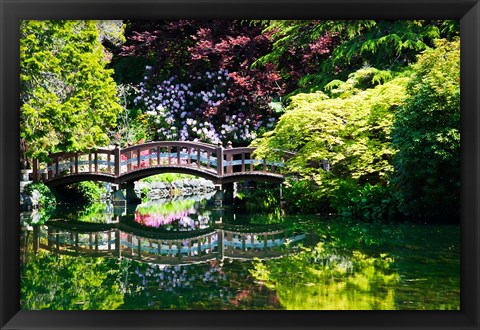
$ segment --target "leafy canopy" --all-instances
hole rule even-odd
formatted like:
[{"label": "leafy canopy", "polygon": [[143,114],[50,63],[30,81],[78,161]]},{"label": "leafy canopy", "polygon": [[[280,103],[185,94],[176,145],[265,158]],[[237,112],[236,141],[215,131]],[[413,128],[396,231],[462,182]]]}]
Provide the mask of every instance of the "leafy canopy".
[{"label": "leafy canopy", "polygon": [[[398,77],[373,88],[362,90],[355,87],[373,72],[378,72],[374,69],[364,69],[352,74],[347,81],[337,85],[336,92],[340,96],[332,98],[321,92],[299,94],[293,97],[291,103],[273,131],[267,133],[264,137],[253,142],[257,149],[256,153],[257,157],[277,158],[281,157],[281,153],[276,154],[274,150],[287,150],[297,152],[296,156],[290,159],[287,164],[288,170],[306,177],[313,176],[320,185],[324,177],[350,178],[374,184],[385,181],[387,173],[392,172],[394,149],[390,146],[391,138],[391,127],[396,109],[401,105],[406,95],[405,89],[408,78]],[[322,160],[329,160],[332,170],[327,172],[320,167]]]},{"label": "leafy canopy", "polygon": [[20,94],[21,106],[21,138],[27,146],[27,157],[45,157],[48,153],[62,151],[79,151],[109,143],[105,129],[115,126],[117,114],[122,110],[117,99],[116,85],[111,76],[113,71],[105,68],[107,63],[106,54],[99,40],[99,33],[95,21],[21,21],[20,58],[21,70],[20,74],[21,88]]},{"label": "leafy canopy", "polygon": [[394,183],[398,188],[402,210],[408,214],[429,214],[433,215],[458,214],[460,205],[460,40],[450,42],[443,40],[437,40],[435,48],[427,50],[418,58],[418,62],[414,65],[414,74],[406,89],[411,96],[396,114],[393,129],[393,144],[399,150],[396,157]]},{"label": "leafy canopy", "polygon": [[[311,91],[320,90],[333,79],[345,80],[352,73],[366,65],[370,65],[382,70],[391,70],[398,71],[416,61],[415,56],[424,50],[434,45],[434,40],[441,38],[451,38],[459,34],[459,28],[458,21],[406,20],[389,21],[385,20],[348,20],[334,21],[285,20],[279,21],[262,21],[264,32],[268,34],[273,43],[272,51],[256,61],[253,66],[260,66],[269,63],[273,63],[277,65],[283,74],[284,79],[288,80],[292,83],[298,83],[299,91]],[[288,66],[294,60],[301,64],[296,67]]]}]

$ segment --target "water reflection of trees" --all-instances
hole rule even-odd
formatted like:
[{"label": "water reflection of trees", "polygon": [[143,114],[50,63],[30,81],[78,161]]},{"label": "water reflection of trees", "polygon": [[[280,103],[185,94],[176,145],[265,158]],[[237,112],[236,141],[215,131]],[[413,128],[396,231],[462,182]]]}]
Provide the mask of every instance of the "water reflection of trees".
[{"label": "water reflection of trees", "polygon": [[[418,226],[382,225],[377,224],[301,217],[270,217],[264,214],[236,214],[210,209],[197,202],[180,202],[175,206],[177,210],[195,208],[198,214],[209,214],[212,220],[207,227],[197,230],[165,230],[136,223],[131,212],[128,222],[125,216],[118,216],[119,221],[104,220],[103,214],[115,214],[104,210],[105,205],[87,207],[77,217],[73,209],[64,214],[67,221],[51,220],[44,214],[39,226],[38,212],[35,220],[23,219],[24,229],[22,239],[22,308],[29,309],[235,309],[439,309],[458,309],[460,305],[458,285],[460,262],[451,263],[458,255],[458,241],[451,237],[459,234],[450,230],[426,229]],[[289,241],[317,244],[319,238],[324,243],[314,248],[302,248]],[[65,285],[81,287],[65,290],[65,297],[58,293]],[[103,272],[96,282],[89,279],[96,272]],[[382,251],[395,254],[395,262]],[[87,292],[99,292],[98,297],[88,296]],[[159,210],[167,215],[170,206]],[[86,263],[94,272],[83,270]],[[305,233],[315,233],[305,238]],[[424,237],[436,237],[426,241]],[[110,294],[102,288],[110,288]],[[230,263],[232,259],[243,259]],[[74,270],[84,274],[73,274]]]},{"label": "water reflection of trees", "polygon": [[37,253],[29,252],[28,256],[30,260],[22,266],[21,275],[21,281],[20,304],[22,309],[29,310],[47,309],[52,310],[105,310],[116,309],[123,304],[123,296],[120,291],[117,281],[119,273],[114,260],[101,258],[80,258],[69,256],[59,256],[43,250]]},{"label": "water reflection of trees", "polygon": [[288,309],[313,310],[390,310],[395,309],[395,287],[400,275],[388,269],[394,260],[383,254],[378,258],[374,258],[357,251],[348,253],[336,251],[320,243],[312,249],[305,248],[303,252],[277,260],[257,261],[252,272],[256,279],[265,283],[267,287],[276,291],[282,306]]},{"label": "water reflection of trees", "polygon": [[231,309],[280,308],[276,294],[264,286],[257,285],[248,271],[249,263],[231,263],[214,260],[204,264],[165,266],[135,263],[131,265],[132,270],[128,295],[128,302],[121,308],[126,309],[142,306],[147,309]]},{"label": "water reflection of trees", "polygon": [[[151,263],[146,255],[130,257],[123,253],[116,259],[114,241],[103,241],[101,237],[120,237],[127,234],[117,231],[118,235],[111,231],[99,232],[69,232],[64,229],[44,225],[35,227],[25,233],[23,243],[21,304],[23,309],[50,309],[57,310],[72,309],[224,309],[250,309],[281,308],[275,293],[266,287],[255,282],[248,270],[251,266],[251,261],[234,262],[227,254],[234,255],[236,250],[244,254],[238,258],[256,256],[265,257],[287,252],[280,244],[284,245],[285,237],[272,240],[262,241],[257,233],[246,233],[252,245],[248,245],[246,250],[234,246],[233,239],[242,244],[242,234],[231,232],[223,237],[226,242],[222,259],[215,258],[207,260],[197,259],[195,263],[185,264],[188,256],[172,259],[178,263],[169,265]],[[75,243],[75,237],[79,237],[83,244]],[[262,254],[262,250],[266,245],[269,252]],[[277,232],[273,236],[286,234],[283,232]]]}]

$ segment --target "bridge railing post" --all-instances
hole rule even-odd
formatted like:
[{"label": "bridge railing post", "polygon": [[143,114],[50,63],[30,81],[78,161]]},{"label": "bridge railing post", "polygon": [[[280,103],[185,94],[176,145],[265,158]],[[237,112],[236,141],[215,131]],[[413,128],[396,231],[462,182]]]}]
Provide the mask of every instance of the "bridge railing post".
[{"label": "bridge railing post", "polygon": [[94,173],[98,173],[98,153],[96,150],[94,153]]},{"label": "bridge railing post", "polygon": [[[227,174],[232,174],[233,172],[233,165],[232,167],[233,156],[232,154],[228,154],[226,158],[227,158],[226,160],[228,163],[227,167],[226,165]],[[227,149],[231,149],[233,148],[232,143],[233,142],[229,141],[227,143]]]},{"label": "bridge railing post", "polygon": [[33,165],[32,163],[33,170],[32,174],[33,176],[32,180],[35,182],[39,181],[39,161],[36,157],[34,160],[33,158]]},{"label": "bridge railing post", "polygon": [[79,156],[78,158],[79,154],[77,153],[75,153],[74,158],[74,166],[75,174],[78,174],[79,172],[79,165],[78,167]]},{"label": "bridge railing post", "polygon": [[116,177],[120,176],[121,162],[121,151],[118,145],[116,145],[114,151],[114,171],[115,177]]},{"label": "bridge railing post", "polygon": [[53,164],[50,160],[47,164],[47,179],[52,179],[53,177],[53,172],[52,168]]},{"label": "bridge railing post", "polygon": [[217,152],[217,175],[221,177],[222,175],[223,177],[223,161],[224,155],[223,150],[223,146],[221,142],[218,143]]}]

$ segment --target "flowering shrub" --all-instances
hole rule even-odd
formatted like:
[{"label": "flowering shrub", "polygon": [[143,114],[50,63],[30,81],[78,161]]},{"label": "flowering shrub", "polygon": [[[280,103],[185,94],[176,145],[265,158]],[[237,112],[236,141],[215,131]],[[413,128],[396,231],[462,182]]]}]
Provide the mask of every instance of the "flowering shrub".
[{"label": "flowering shrub", "polygon": [[147,74],[139,85],[138,93],[133,102],[135,106],[145,111],[148,126],[154,134],[153,140],[203,141],[215,144],[230,141],[238,145],[245,145],[255,138],[259,130],[272,128],[276,119],[274,117],[252,111],[252,105],[245,102],[241,97],[234,101],[226,99],[233,93],[231,89],[236,83],[234,78],[226,69],[210,72],[197,73],[189,77],[189,83],[183,83],[176,75],[157,84],[151,83],[152,67],[146,66]]},{"label": "flowering shrub", "polygon": [[126,44],[122,46],[121,57],[133,59],[144,58],[152,65],[147,67],[143,82],[133,81],[137,88],[137,93],[131,107],[135,113],[142,113],[139,119],[146,127],[145,137],[152,140],[194,140],[213,143],[232,141],[236,146],[245,146],[257,136],[273,127],[283,107],[280,101],[286,87],[274,64],[268,62],[260,68],[253,68],[252,64],[259,58],[271,51],[271,43],[260,25],[238,20],[180,20],[176,21],[160,21],[134,22],[126,31]]}]

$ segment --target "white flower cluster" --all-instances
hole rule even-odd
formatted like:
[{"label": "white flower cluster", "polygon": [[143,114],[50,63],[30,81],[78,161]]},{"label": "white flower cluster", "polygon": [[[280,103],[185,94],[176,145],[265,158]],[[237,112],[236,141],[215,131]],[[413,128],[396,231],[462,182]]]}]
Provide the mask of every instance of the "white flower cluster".
[{"label": "white flower cluster", "polygon": [[[134,100],[135,106],[143,109],[154,126],[159,140],[198,140],[215,144],[221,141],[248,142],[257,136],[257,132],[263,123],[262,119],[254,121],[244,116],[240,109],[233,109],[223,106],[222,113],[219,117],[217,110],[228,95],[229,80],[231,80],[228,70],[220,68],[218,71],[201,73],[192,76],[189,83],[181,83],[176,76],[164,80],[155,86],[149,86],[149,75],[145,76],[144,81],[139,84],[139,92]],[[266,127],[272,127],[276,121],[273,117],[266,123]],[[152,72],[152,67],[146,66],[147,73]],[[225,120],[221,124],[218,120],[224,116]],[[241,106],[247,106],[244,101]],[[215,116],[208,114],[215,112]]]}]

